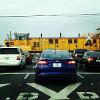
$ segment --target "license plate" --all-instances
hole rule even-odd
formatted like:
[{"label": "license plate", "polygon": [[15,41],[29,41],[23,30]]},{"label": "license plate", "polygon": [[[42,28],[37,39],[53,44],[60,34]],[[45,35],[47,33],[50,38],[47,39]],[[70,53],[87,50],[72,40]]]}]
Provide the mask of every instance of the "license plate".
[{"label": "license plate", "polygon": [[96,62],[100,62],[100,60],[96,60]]},{"label": "license plate", "polygon": [[61,67],[61,63],[53,63],[53,67]]}]

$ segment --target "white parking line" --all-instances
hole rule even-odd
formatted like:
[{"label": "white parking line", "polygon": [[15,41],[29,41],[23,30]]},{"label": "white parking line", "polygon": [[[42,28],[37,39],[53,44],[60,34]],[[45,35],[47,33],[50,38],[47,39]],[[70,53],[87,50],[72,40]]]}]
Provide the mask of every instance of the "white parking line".
[{"label": "white parking line", "polygon": [[59,92],[57,92],[48,88],[43,86],[39,84],[33,83],[27,83],[28,85],[34,88],[47,95],[51,97],[47,100],[64,100],[68,99],[69,100],[68,95],[69,95],[82,84],[80,83],[71,84],[67,86]]},{"label": "white parking line", "polygon": [[[27,72],[25,73],[0,73],[0,75],[5,75],[8,74],[6,75],[13,74],[15,75],[20,74],[28,74]],[[28,73],[31,74],[35,74],[35,72],[31,73]]]},{"label": "white parking line", "polygon": [[78,72],[78,74],[88,74],[89,75],[100,74],[100,72],[96,72],[98,73],[94,72],[93,73],[91,72]]},{"label": "white parking line", "polygon": [[25,79],[28,77],[30,73],[29,74],[28,72],[24,78]]},{"label": "white parking line", "polygon": [[[31,73],[27,72],[16,73],[18,72],[14,73],[13,72],[11,73],[0,73],[0,75],[4,75],[9,74],[7,75],[12,74],[16,74],[14,75],[19,74],[29,74],[27,73],[32,74],[33,74],[34,76],[35,72],[29,72]],[[94,75],[95,74],[100,74],[100,72],[96,73],[92,72],[94,73],[90,72],[77,72],[77,75],[84,74]]]},{"label": "white parking line", "polygon": [[32,67],[34,68],[32,69],[34,69],[38,66],[36,65]]},{"label": "white parking line", "polygon": [[4,100],[10,100],[10,97],[8,97]]},{"label": "white parking line", "polygon": [[78,74],[77,74],[79,77],[84,78],[82,75]]},{"label": "white parking line", "polygon": [[0,84],[0,87],[6,86],[11,84],[9,83],[5,84]]}]

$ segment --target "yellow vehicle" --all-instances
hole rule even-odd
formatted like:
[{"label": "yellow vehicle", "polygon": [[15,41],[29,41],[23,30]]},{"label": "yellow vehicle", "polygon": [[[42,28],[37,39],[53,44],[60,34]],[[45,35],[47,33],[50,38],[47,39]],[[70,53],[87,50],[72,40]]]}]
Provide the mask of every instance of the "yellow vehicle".
[{"label": "yellow vehicle", "polygon": [[17,46],[22,48],[23,50],[33,52],[40,52],[47,49],[52,49],[63,50],[67,50],[72,51],[76,49],[81,49],[96,50],[100,50],[100,38],[96,37],[97,36],[92,37],[90,42],[87,42],[87,41],[86,37],[72,37],[74,38],[70,37],[69,38],[65,37],[29,37],[29,33],[15,33],[14,36],[15,34],[15,39],[7,40],[6,38],[5,42],[5,46]]}]

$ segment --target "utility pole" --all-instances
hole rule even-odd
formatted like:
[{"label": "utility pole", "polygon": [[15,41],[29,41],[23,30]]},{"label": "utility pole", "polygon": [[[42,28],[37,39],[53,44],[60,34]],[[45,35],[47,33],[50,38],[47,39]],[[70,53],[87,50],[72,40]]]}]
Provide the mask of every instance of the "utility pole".
[{"label": "utility pole", "polygon": [[41,53],[42,51],[42,34],[41,32],[40,44],[41,48]]},{"label": "utility pole", "polygon": [[7,34],[7,36],[9,43],[8,41],[9,44],[9,48],[11,45],[11,40],[12,38],[11,29],[9,34]]},{"label": "utility pole", "polygon": [[99,43],[98,44],[98,49],[100,52],[100,28],[95,29],[97,30],[96,34],[97,32],[96,36],[96,40],[97,38]]},{"label": "utility pole", "polygon": [[56,43],[55,45],[55,54],[56,52]]}]

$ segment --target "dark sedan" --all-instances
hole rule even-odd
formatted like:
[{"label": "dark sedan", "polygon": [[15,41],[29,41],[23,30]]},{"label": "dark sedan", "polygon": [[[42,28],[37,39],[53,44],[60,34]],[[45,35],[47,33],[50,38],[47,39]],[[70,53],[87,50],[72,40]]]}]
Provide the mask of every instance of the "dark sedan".
[{"label": "dark sedan", "polygon": [[47,51],[43,51],[41,55],[37,64],[36,70],[35,77],[36,82],[38,82],[44,79],[47,80],[65,80],[70,79],[68,80],[73,80],[73,82],[76,82],[77,78],[75,77],[77,76],[76,73],[76,63],[72,57],[71,56],[69,52],[68,51],[58,50],[45,50]]},{"label": "dark sedan", "polygon": [[27,51],[25,51],[24,54],[26,56],[26,60],[25,60],[27,65],[32,64],[32,55]]},{"label": "dark sedan", "polygon": [[82,58],[82,62],[80,64],[80,68],[84,69],[84,71],[86,71],[90,69],[100,69],[100,52],[90,51],[89,52],[85,52],[84,56]]},{"label": "dark sedan", "polygon": [[88,51],[87,49],[77,49],[73,51],[72,55],[76,62],[80,62],[82,57],[83,57],[84,53]]}]

